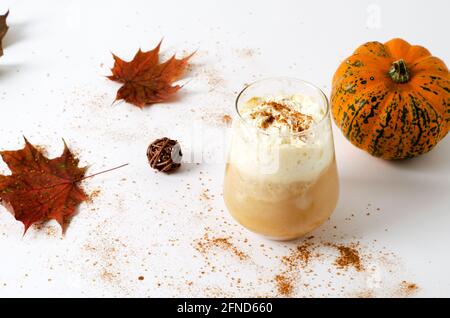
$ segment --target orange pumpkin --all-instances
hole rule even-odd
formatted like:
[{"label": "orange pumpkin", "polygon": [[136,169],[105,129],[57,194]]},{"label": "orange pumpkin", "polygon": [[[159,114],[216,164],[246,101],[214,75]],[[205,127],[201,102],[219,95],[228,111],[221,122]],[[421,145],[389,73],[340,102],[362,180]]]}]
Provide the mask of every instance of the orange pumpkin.
[{"label": "orange pumpkin", "polygon": [[353,144],[375,156],[387,159],[401,159],[415,157],[431,150],[450,130],[450,73],[444,62],[430,53],[425,47],[411,45],[402,39],[393,39],[384,44],[377,42],[369,42],[361,46],[347,59],[340,65],[333,78],[331,100],[332,114],[336,124]]}]

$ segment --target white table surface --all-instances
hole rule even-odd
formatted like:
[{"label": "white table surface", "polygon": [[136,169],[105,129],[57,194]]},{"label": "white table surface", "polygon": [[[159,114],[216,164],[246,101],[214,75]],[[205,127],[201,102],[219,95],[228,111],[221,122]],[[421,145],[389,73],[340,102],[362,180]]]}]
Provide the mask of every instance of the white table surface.
[{"label": "white table surface", "polygon": [[[92,173],[128,162],[128,167],[82,182],[87,191],[99,190],[100,194],[90,203],[83,203],[63,237],[55,221],[32,229],[23,237],[23,226],[0,206],[0,296],[133,296],[279,296],[273,278],[283,267],[281,258],[302,241],[286,243],[268,241],[239,227],[227,213],[221,195],[224,165],[223,154],[228,129],[221,121],[223,114],[231,114],[236,94],[244,85],[257,79],[274,76],[294,76],[315,83],[329,94],[331,78],[339,63],[359,45],[370,40],[386,41],[394,37],[403,37],[412,43],[424,45],[435,55],[450,63],[450,54],[448,38],[450,1],[250,1],[110,1],[25,1],[1,0],[0,13],[10,8],[9,31],[4,40],[4,55],[0,60],[0,150],[21,149],[24,135],[34,144],[45,146],[50,157],[59,156],[63,137]],[[309,270],[317,275],[305,275],[299,267],[293,296],[446,296],[450,296],[450,161],[450,137],[446,138],[430,153],[416,159],[398,163],[378,160],[355,148],[334,128],[341,192],[338,207],[330,220],[313,233],[315,242],[325,241],[345,244],[358,242],[361,255],[375,255],[364,266],[372,271],[357,272],[350,268],[340,276],[332,265],[336,252],[329,248],[318,246],[322,259],[310,262]],[[164,37],[163,56],[199,51],[192,59],[192,69],[182,82],[188,82],[175,101],[140,110],[125,103],[111,105],[119,85],[106,79],[113,62],[111,52],[129,60],[138,48],[151,49]],[[145,154],[147,145],[162,135],[181,141],[186,161],[179,172],[168,176],[155,173],[149,168]],[[214,249],[204,255],[196,250],[195,243],[207,232],[212,237],[226,237],[250,258],[242,262],[228,250]],[[398,294],[402,281],[416,283],[419,289],[411,295]],[[1,173],[8,173],[6,166],[1,162]],[[201,195],[207,190],[210,199]]]}]

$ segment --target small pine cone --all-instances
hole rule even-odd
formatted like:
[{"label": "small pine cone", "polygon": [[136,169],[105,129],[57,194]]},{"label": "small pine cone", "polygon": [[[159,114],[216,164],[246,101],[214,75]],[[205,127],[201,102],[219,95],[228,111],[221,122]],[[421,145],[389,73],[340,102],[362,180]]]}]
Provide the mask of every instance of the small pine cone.
[{"label": "small pine cone", "polygon": [[149,163],[151,167],[158,170],[162,172],[170,172],[180,167],[181,163],[182,154],[180,144],[176,140],[172,140],[166,137],[155,140],[155,141],[150,144],[147,150],[147,156]]}]

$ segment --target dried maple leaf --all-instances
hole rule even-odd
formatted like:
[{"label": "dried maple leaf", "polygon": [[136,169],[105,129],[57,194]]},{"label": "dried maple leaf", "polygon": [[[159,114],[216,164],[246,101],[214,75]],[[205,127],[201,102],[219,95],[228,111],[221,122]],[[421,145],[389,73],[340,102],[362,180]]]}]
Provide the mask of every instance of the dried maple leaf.
[{"label": "dried maple leaf", "polygon": [[79,161],[71,152],[64,141],[64,153],[59,157],[52,159],[47,158],[25,138],[25,145],[24,149],[13,151],[0,151],[1,156],[13,174],[6,176],[0,174],[0,201],[6,208],[12,212],[16,219],[25,225],[24,234],[32,224],[53,219],[59,223],[64,232],[68,220],[75,214],[77,206],[88,198],[79,184],[82,180],[126,166],[126,164],[87,176],[85,174],[87,168],[78,166]]},{"label": "dried maple leaf", "polygon": [[170,59],[163,63],[159,63],[159,53],[161,42],[152,50],[147,52],[143,52],[139,49],[132,61],[128,62],[124,61],[113,54],[115,62],[112,70],[112,75],[107,77],[112,80],[123,83],[122,87],[117,91],[116,100],[122,99],[141,108],[145,106],[164,101],[168,99],[179,90],[182,86],[178,85],[172,86],[172,83],[180,78],[185,70],[189,59],[194,53],[182,59],[176,59],[174,54]]},{"label": "dried maple leaf", "polygon": [[2,43],[3,38],[5,35],[8,29],[8,27],[6,23],[6,19],[9,13],[9,9],[4,15],[0,15],[0,58],[3,54],[3,50]]},{"label": "dried maple leaf", "polygon": [[0,154],[13,174],[6,176],[0,174],[0,200],[14,215],[16,219],[25,225],[25,233],[33,223],[54,219],[59,223],[64,230],[66,222],[75,212],[78,205],[88,197],[78,184],[84,177],[86,169],[78,167],[79,160],[74,157],[64,142],[64,150],[62,156],[52,159],[47,158],[25,138],[25,146],[22,150],[10,151],[1,151]]}]

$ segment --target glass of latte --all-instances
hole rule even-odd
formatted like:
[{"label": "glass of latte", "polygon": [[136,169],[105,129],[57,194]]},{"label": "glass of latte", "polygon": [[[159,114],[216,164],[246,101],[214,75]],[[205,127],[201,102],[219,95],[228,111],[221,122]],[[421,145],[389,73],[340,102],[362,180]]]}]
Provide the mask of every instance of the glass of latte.
[{"label": "glass of latte", "polygon": [[236,115],[233,121],[231,142],[226,167],[224,182],[224,198],[226,206],[233,217],[247,229],[272,239],[288,240],[300,237],[316,228],[329,218],[337,204],[339,188],[329,108],[327,98],[319,88],[301,80],[290,78],[273,78],[256,82],[246,87],[239,95],[236,101]]}]

